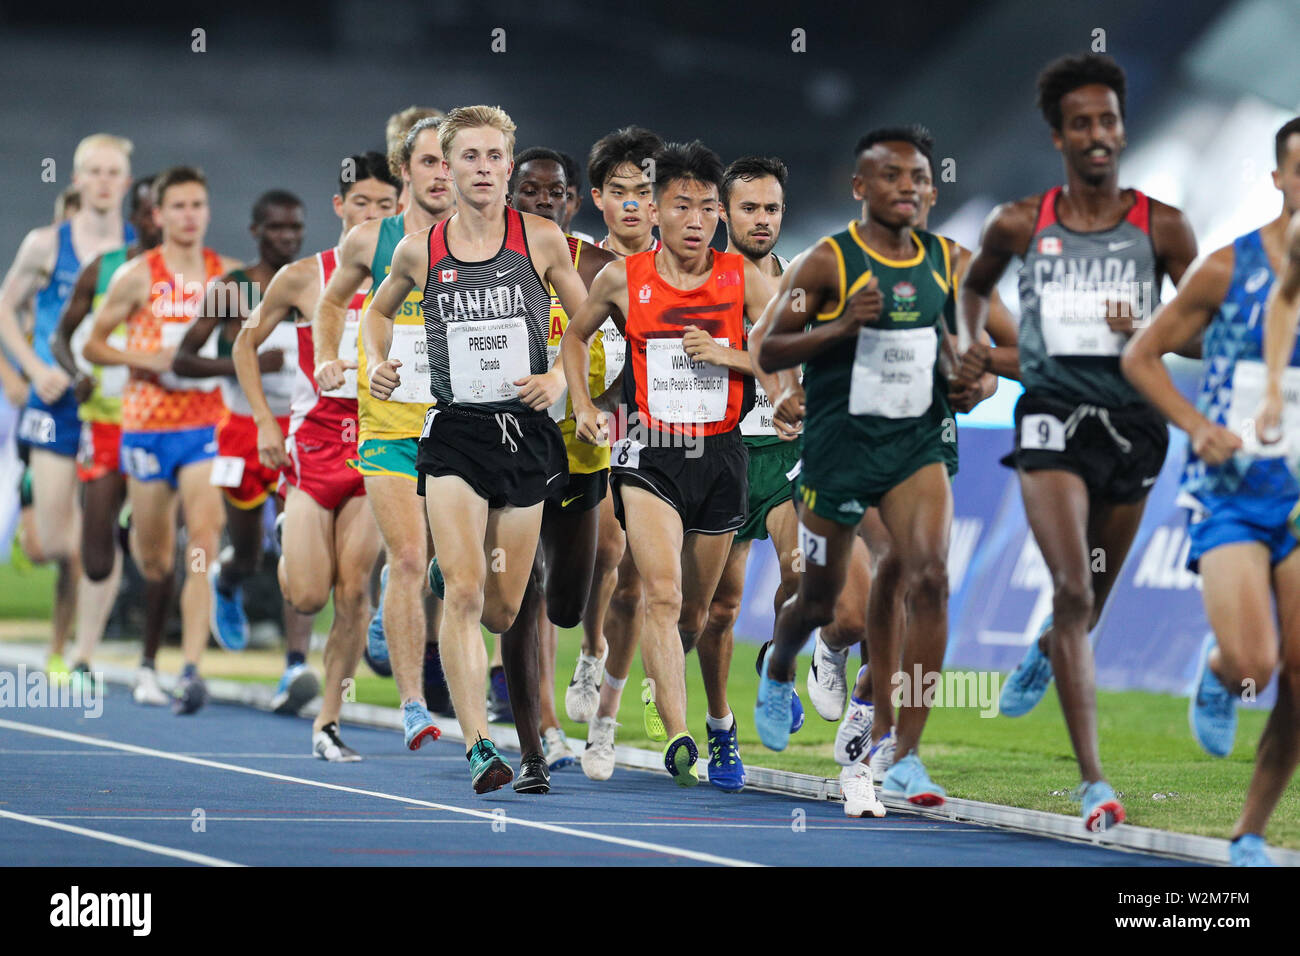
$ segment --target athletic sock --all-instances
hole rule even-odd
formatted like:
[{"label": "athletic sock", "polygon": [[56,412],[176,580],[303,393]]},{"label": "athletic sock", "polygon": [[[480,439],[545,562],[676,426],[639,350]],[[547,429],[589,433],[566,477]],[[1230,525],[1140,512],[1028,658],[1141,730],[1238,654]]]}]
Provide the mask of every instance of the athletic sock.
[{"label": "athletic sock", "polygon": [[305,663],[305,656],[302,652],[296,651],[290,651],[286,653],[287,666],[292,667]]},{"label": "athletic sock", "polygon": [[612,676],[607,669],[604,672],[604,683],[614,690],[622,690],[625,685],[628,678],[618,679]]},{"label": "athletic sock", "polygon": [[151,670],[156,670],[155,661],[153,658],[141,658],[140,667]]},{"label": "athletic sock", "polygon": [[710,730],[730,731],[734,725],[734,716],[730,711],[724,718],[716,718],[706,713],[706,726]]}]

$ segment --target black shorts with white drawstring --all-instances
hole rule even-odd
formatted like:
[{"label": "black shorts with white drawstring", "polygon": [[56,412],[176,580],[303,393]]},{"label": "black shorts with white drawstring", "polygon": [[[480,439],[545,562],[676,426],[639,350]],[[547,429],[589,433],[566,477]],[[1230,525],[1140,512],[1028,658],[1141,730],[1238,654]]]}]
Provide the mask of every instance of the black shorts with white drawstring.
[{"label": "black shorts with white drawstring", "polygon": [[1015,450],[1000,461],[1003,465],[1027,472],[1042,470],[1066,470],[1081,476],[1092,499],[1117,504],[1133,503],[1144,499],[1159,477],[1169,445],[1168,427],[1163,417],[1151,406],[1145,403],[1114,407],[1070,403],[1051,396],[1026,392],[1020,396],[1015,409]]},{"label": "black shorts with white drawstring", "polygon": [[567,456],[561,430],[545,411],[486,412],[460,405],[431,408],[427,414],[416,461],[418,494],[424,496],[426,478],[454,475],[462,479],[493,509],[509,506],[528,507],[544,501],[557,486],[562,486],[568,478]]}]

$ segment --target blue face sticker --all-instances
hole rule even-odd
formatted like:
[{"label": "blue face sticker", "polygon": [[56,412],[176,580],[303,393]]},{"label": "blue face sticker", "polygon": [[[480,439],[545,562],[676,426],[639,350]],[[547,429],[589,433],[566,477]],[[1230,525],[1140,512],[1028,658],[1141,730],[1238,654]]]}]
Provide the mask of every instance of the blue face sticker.
[{"label": "blue face sticker", "polygon": [[635,200],[626,200],[623,204],[623,210],[625,211],[636,212],[639,208],[639,203]]}]

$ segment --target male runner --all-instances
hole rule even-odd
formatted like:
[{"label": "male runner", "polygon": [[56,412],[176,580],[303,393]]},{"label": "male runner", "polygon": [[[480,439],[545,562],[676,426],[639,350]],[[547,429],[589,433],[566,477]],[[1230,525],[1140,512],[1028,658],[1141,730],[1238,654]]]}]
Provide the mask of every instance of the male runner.
[{"label": "male runner", "polygon": [[581,169],[577,161],[568,152],[556,151],[563,163],[566,181],[566,200],[561,225],[562,231],[567,235],[571,235],[591,245],[595,245],[595,239],[588,234],[571,231],[571,224],[582,203],[581,191],[582,187]]},{"label": "male runner", "polygon": [[[910,620],[902,655],[904,672],[940,670],[947,637],[947,546],[952,504],[949,480],[957,465],[955,426],[940,358],[954,302],[950,244],[941,237],[916,229],[922,197],[932,189],[932,138],[920,127],[876,129],[858,141],[854,195],[863,201],[863,216],[845,231],[820,241],[791,274],[790,290],[779,297],[756,354],[760,367],[768,372],[805,362],[806,417],[803,462],[797,489],[802,502],[798,539],[806,567],[795,596],[780,609],[759,689],[754,720],[765,745],[779,751],[787,744],[795,657],[812,630],[829,622],[844,582],[857,527],[869,507],[878,506],[900,564]],[[928,710],[923,701],[905,702],[898,716],[898,759],[883,786],[920,805],[941,805],[945,792],[931,782],[916,752]],[[868,633],[871,661],[891,662],[888,634]]]},{"label": "male runner", "polygon": [[[748,359],[729,345],[745,343],[745,319],[760,316],[772,290],[758,268],[738,254],[712,251],[708,245],[717,227],[722,165],[716,154],[697,141],[667,146],[653,154],[655,173],[652,213],[660,226],[663,245],[608,265],[597,278],[581,311],[572,316],[562,347],[580,438],[597,444],[608,439],[607,415],[594,407],[587,386],[588,345],[607,315],[615,319],[629,343],[629,364],[624,368],[623,400],[637,411],[627,433],[611,450],[616,514],[627,532],[628,548],[645,588],[647,610],[642,655],[665,732],[664,766],[681,786],[698,783],[697,747],[686,728],[684,654],[699,638],[735,532],[746,519],[746,454],[738,426],[753,388],[740,370]],[[721,748],[716,765],[727,770],[727,789],[739,789],[745,781],[730,708],[710,726],[710,748]],[[715,700],[725,700],[726,662],[717,657],[700,659],[713,711]],[[720,346],[707,360],[689,357],[685,337],[699,330]]]},{"label": "male runner", "polygon": [[404,211],[410,203],[410,178],[402,171],[405,161],[403,154],[407,134],[416,123],[427,118],[441,119],[444,114],[436,108],[415,106],[413,105],[394,113],[388,118],[385,128],[385,148],[393,174],[398,177],[401,183],[401,189],[395,213]]},{"label": "male runner", "polygon": [[[206,702],[206,688],[197,670],[209,636],[210,594],[206,577],[209,563],[215,559],[222,526],[220,494],[211,483],[212,460],[216,452],[215,426],[226,413],[219,390],[178,378],[170,369],[174,352],[201,306],[208,283],[239,265],[202,245],[210,217],[206,180],[198,169],[181,166],[161,172],[154,182],[155,217],[163,233],[160,246],[125,264],[115,273],[96,316],[84,353],[85,360],[104,366],[125,365],[131,370],[123,392],[121,466],[126,475],[132,518],[130,545],[133,558],[146,581],[160,581],[174,573],[178,502],[183,511],[188,542],[186,578],[181,595],[183,673],[174,693],[174,710],[182,715],[195,712]],[[109,341],[112,332],[125,321],[127,325],[126,349],[119,349]]]},{"label": "male runner", "polygon": [[[66,675],[62,652],[79,606],[94,609],[113,600],[113,581],[92,582],[82,574],[79,552],[80,514],[75,463],[81,429],[70,376],[55,362],[49,342],[77,278],[81,263],[135,240],[134,233],[122,218],[122,200],[130,184],[131,141],[103,133],[84,137],[73,154],[73,184],[82,196],[82,208],[62,222],[33,229],[24,239],[0,290],[0,344],[32,385],[19,421],[17,436],[30,470],[33,505],[33,541],[26,545],[43,560],[58,562],[52,633],[47,669],[52,676]],[[34,312],[34,335],[29,345],[17,317],[31,308]]]},{"label": "male runner", "polygon": [[[82,431],[76,471],[82,484],[83,514],[80,548],[84,573],[91,582],[106,582],[105,600],[94,606],[82,605],[77,624],[77,642],[73,672],[86,669],[102,635],[120,583],[119,520],[126,493],[126,480],[120,469],[121,395],[126,379],[126,368],[101,369],[77,361],[92,326],[83,320],[98,307],[118,266],[157,246],[162,237],[153,217],[152,175],[136,180],[131,190],[130,221],[138,241],[94,258],[81,272],[50,344],[54,359],[72,379]],[[146,584],[144,650],[134,690],[136,702],[161,706],[169,700],[158,685],[154,662],[161,641],[172,590],[172,578]],[[119,346],[125,346],[125,329],[119,328],[113,336]]]},{"label": "male runner", "polygon": [[[368,577],[379,550],[379,532],[372,512],[364,500],[365,484],[355,465],[357,408],[355,375],[349,374],[343,387],[323,394],[314,380],[314,350],[311,321],[321,292],[338,264],[337,246],[284,267],[274,276],[253,316],[235,339],[232,358],[257,427],[257,450],[262,467],[283,469],[284,518],[279,566],[281,586],[287,602],[310,618],[323,608],[333,593],[334,615],[325,649],[325,695],[313,725],[313,754],[328,761],[359,761],[360,755],[341,740],[338,721],[346,681],[353,677],[362,651],[369,610]],[[393,214],[399,189],[383,155],[371,152],[351,156],[343,163],[333,209],[342,221],[341,241],[358,224]],[[297,336],[297,358],[288,438],[267,396],[257,350],[293,318]],[[357,291],[348,307],[340,353],[341,358],[355,361],[359,324],[367,291]]]},{"label": "male runner", "polygon": [[[386,585],[381,591],[382,631],[403,708],[406,745],[413,750],[440,734],[427,709],[425,685],[426,645],[426,575],[429,559],[428,532],[416,486],[416,457],[425,414],[434,399],[426,375],[427,361],[419,290],[412,290],[403,303],[389,311],[395,323],[389,355],[409,370],[404,384],[380,402],[366,387],[358,387],[359,467],[387,554]],[[390,269],[393,252],[404,235],[420,232],[452,215],[456,206],[438,140],[439,116],[422,119],[409,130],[398,154],[390,157],[390,169],[410,181],[411,202],[404,212],[358,225],[344,237],[334,271],[320,296],[313,322],[316,384],[325,392],[344,386],[347,371],[356,368],[358,381],[366,384],[371,374],[364,337],[359,338],[357,358],[339,356],[348,305],[365,282],[372,281],[372,296]]]},{"label": "male runner", "polygon": [[[526,626],[534,619],[540,633],[540,689],[539,710],[547,764],[553,771],[574,761],[555,711],[554,682],[557,628],[578,626],[589,600],[595,564],[600,504],[608,489],[609,449],[577,440],[571,402],[566,397],[551,406],[550,413],[560,426],[568,459],[568,479],[545,501],[541,532],[545,587],[542,615],[527,616],[528,597],[514,627]],[[533,148],[517,154],[511,189],[512,205],[517,210],[554,221],[563,228],[567,199],[570,193],[563,154],[547,149]],[[572,236],[566,236],[575,268],[587,289],[601,269],[617,256]],[[568,318],[557,295],[551,292],[548,362],[554,366]],[[601,338],[597,336],[591,347],[589,389],[598,396],[605,392],[605,354]]]},{"label": "male runner", "polygon": [[[250,232],[257,244],[259,258],[254,264],[231,271],[210,287],[202,308],[180,344],[172,366],[178,375],[194,379],[219,377],[224,404],[230,411],[217,427],[218,455],[213,465],[213,482],[224,490],[227,532],[231,543],[210,570],[212,633],[227,650],[242,650],[248,641],[248,624],[243,605],[242,582],[256,574],[262,558],[262,507],[278,485],[279,469],[264,466],[259,459],[253,409],[240,388],[229,352],[240,325],[248,320],[273,276],[300,252],[304,227],[302,200],[283,189],[263,193],[253,205]],[[271,705],[276,713],[296,714],[319,690],[319,678],[306,664],[313,618],[298,612],[285,598],[283,609],[287,663]],[[277,323],[259,356],[264,392],[283,428],[287,428],[290,399],[297,368],[297,336],[292,326]]]},{"label": "male runner", "polygon": [[[593,584],[583,617],[584,633],[583,645],[564,702],[569,719],[589,723],[587,743],[581,759],[584,772],[590,779],[605,780],[612,775],[615,755],[614,740],[622,692],[638,647],[643,605],[643,588],[634,564],[625,547],[625,536],[615,514],[611,495],[601,502]],[[596,143],[590,151],[587,170],[593,200],[602,213],[608,233],[597,245],[621,257],[658,247],[649,210],[652,189],[650,159],[663,144],[654,132],[634,126],[611,132]],[[613,390],[624,366],[627,350],[620,328],[610,319],[600,327],[605,355],[605,390]],[[664,739],[661,720],[653,709],[653,698],[647,687],[646,724],[654,739]],[[613,398],[620,394],[621,388],[611,392]]]},{"label": "male runner", "polygon": [[[515,621],[534,564],[544,501],[567,474],[562,435],[545,410],[561,396],[565,378],[548,364],[546,346],[550,321],[550,287],[570,314],[576,311],[586,294],[562,232],[553,222],[517,212],[506,205],[516,125],[496,107],[474,106],[454,109],[437,130],[444,163],[455,185],[457,212],[450,218],[399,243],[389,274],[375,293],[362,323],[367,353],[376,358],[369,377],[372,396],[384,402],[421,370],[390,347],[394,314],[410,291],[422,288],[429,376],[436,403],[426,417],[419,449],[419,485],[445,584],[444,614],[440,634],[441,652],[476,794],[497,790],[514,776],[489,737],[484,694],[487,660],[479,625],[503,635]],[[514,788],[520,792],[547,792],[550,780],[537,729],[537,647],[502,640],[508,675],[525,676],[509,689],[524,758]],[[520,669],[508,664],[514,653],[523,657]]]},{"label": "male runner", "polygon": [[[1289,661],[1280,676],[1277,703],[1261,737],[1255,770],[1241,815],[1234,828],[1230,856],[1234,865],[1270,865],[1262,833],[1300,758],[1296,707],[1300,681],[1300,616],[1300,551],[1289,520],[1300,498],[1300,486],[1288,465],[1296,450],[1270,444],[1285,420],[1287,443],[1300,437],[1296,383],[1300,376],[1300,349],[1295,349],[1295,328],[1300,289],[1300,117],[1285,124],[1277,133],[1274,183],[1282,193],[1282,210],[1275,219],[1197,262],[1188,272],[1176,295],[1128,345],[1121,360],[1125,374],[1190,439],[1180,502],[1189,508],[1189,569],[1201,572],[1203,600],[1212,632],[1202,646],[1197,681],[1189,702],[1189,723],[1200,746],[1213,756],[1227,756],[1235,742],[1237,699],[1248,690],[1259,693],[1271,682],[1280,659]],[[1205,369],[1195,406],[1174,387],[1161,357],[1203,333]]]},{"label": "male runner", "polygon": [[1002,689],[1000,710],[1006,716],[1023,715],[1039,702],[1054,676],[1083,782],[1078,792],[1086,828],[1094,831],[1123,821],[1125,811],[1103,774],[1098,753],[1093,659],[1089,638],[1124,562],[1167,451],[1168,435],[1164,420],[1121,375],[1119,356],[1129,334],[1151,316],[1164,275],[1178,283],[1197,252],[1192,230],[1179,210],[1119,185],[1118,159],[1125,146],[1123,70],[1108,56],[1089,54],[1055,60],[1038,77],[1038,102],[1063,160],[1067,185],[998,207],[990,216],[965,281],[961,298],[962,382],[988,370],[987,347],[980,339],[989,296],[1012,257],[1021,256],[1020,285],[1021,332],[1019,354],[1024,391],[1015,408],[1016,449],[1006,461],[1018,469],[1027,518],[1054,583],[1053,612]]}]

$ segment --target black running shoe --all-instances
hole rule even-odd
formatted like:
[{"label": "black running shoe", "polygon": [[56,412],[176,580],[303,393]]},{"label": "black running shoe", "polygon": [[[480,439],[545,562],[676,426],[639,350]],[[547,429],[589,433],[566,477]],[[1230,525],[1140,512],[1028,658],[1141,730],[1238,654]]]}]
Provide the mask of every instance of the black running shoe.
[{"label": "black running shoe", "polygon": [[513,783],[513,789],[520,793],[529,793],[544,794],[549,792],[550,773],[544,755],[537,753],[533,753],[524,756],[521,762],[520,771]]}]

